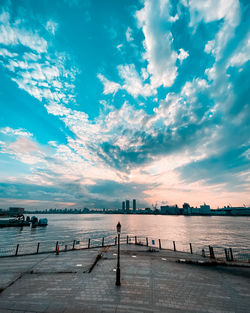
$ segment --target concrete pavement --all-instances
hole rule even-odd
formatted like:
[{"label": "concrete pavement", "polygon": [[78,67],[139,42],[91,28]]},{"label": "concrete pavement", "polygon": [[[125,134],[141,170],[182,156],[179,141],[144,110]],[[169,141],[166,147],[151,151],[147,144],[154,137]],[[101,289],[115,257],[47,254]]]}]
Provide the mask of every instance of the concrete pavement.
[{"label": "concrete pavement", "polygon": [[[131,245],[121,245],[121,287],[115,286],[116,252],[117,247],[110,247],[105,253],[102,249],[97,249],[63,252],[59,255],[51,254],[4,258],[0,259],[0,287],[2,291],[0,295],[0,313],[42,312],[53,313],[61,312],[65,313],[72,312],[114,312],[118,313],[127,312],[239,312],[245,313],[249,312],[250,302],[250,268],[227,267],[219,265],[211,266],[177,263],[176,260],[183,259],[193,261],[205,261],[202,257],[185,253],[162,250],[158,252],[149,252],[147,247]],[[97,256],[102,251],[102,257],[89,274],[89,271]]]}]

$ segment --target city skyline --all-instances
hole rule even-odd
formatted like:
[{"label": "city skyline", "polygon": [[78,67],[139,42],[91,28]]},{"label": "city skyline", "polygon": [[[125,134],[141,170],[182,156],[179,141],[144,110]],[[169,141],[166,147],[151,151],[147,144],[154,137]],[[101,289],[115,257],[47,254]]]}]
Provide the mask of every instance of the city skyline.
[{"label": "city skyline", "polygon": [[176,204],[180,207],[185,201],[197,207],[205,202],[214,207],[250,205],[250,123],[249,93],[250,79],[250,7],[246,1],[231,0],[225,1],[206,0],[206,7],[203,0],[157,1],[150,0],[106,1],[62,1],[0,0],[0,208],[18,206],[27,208],[100,207],[121,207],[124,200],[124,206],[134,208],[134,198],[143,207],[150,207],[154,204]]},{"label": "city skyline", "polygon": [[9,209],[0,209],[0,216],[8,216],[28,214],[85,214],[110,214],[149,215],[172,215],[195,216],[250,216],[250,207],[243,206],[241,207],[224,206],[224,207],[215,209],[210,207],[210,205],[205,203],[195,207],[186,202],[180,207],[177,205],[162,205],[158,207],[152,204],[152,208],[146,207],[147,208],[137,207],[136,203],[136,199],[133,199],[133,205],[132,209],[129,205],[129,200],[123,201],[121,207],[115,208],[69,208],[59,209],[55,208],[45,209],[41,210],[33,208],[32,210],[27,209],[18,207],[9,207]]}]

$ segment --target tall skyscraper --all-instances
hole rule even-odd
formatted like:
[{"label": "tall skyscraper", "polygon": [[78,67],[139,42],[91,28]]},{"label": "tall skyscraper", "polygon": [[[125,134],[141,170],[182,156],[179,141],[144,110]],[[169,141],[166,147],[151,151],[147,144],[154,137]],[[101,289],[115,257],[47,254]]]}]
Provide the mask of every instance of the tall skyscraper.
[{"label": "tall skyscraper", "polygon": [[122,201],[122,210],[124,213],[125,209],[125,201]]},{"label": "tall skyscraper", "polygon": [[130,206],[130,201],[128,200],[126,200],[126,211],[129,212]]},{"label": "tall skyscraper", "polygon": [[136,199],[133,199],[133,211],[135,214],[136,210]]}]

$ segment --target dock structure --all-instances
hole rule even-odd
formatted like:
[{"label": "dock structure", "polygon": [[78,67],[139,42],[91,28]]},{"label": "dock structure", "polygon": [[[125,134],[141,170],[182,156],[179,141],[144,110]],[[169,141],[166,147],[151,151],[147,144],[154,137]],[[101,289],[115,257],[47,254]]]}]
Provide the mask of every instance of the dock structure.
[{"label": "dock structure", "polygon": [[248,264],[236,267],[216,264],[209,258],[189,253],[166,250],[153,249],[146,246],[123,244],[121,248],[121,286],[115,286],[115,275],[117,252],[117,246],[104,247],[82,250],[65,251],[58,253],[38,254],[23,256],[0,258],[0,313],[41,312],[52,313],[61,312],[65,313],[92,312],[114,312],[118,313],[133,312],[147,312],[151,313],[164,312],[248,312],[250,304],[250,291],[249,287],[250,269]]}]

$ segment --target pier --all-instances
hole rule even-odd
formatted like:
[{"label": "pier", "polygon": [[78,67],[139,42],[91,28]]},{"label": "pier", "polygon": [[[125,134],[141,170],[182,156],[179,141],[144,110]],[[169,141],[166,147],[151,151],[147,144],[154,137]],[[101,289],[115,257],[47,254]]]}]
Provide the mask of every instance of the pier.
[{"label": "pier", "polygon": [[45,253],[13,257],[5,257],[0,259],[0,313],[7,313],[62,312],[66,313],[73,312],[114,312],[118,313],[127,312],[243,312],[248,312],[250,301],[250,292],[249,288],[250,268],[248,263],[222,262],[215,261],[210,257],[204,257],[198,254],[155,248],[137,244],[129,244],[123,243],[121,247],[121,286],[115,286],[117,254],[117,245],[103,247],[77,250],[71,250],[49,253]]}]

